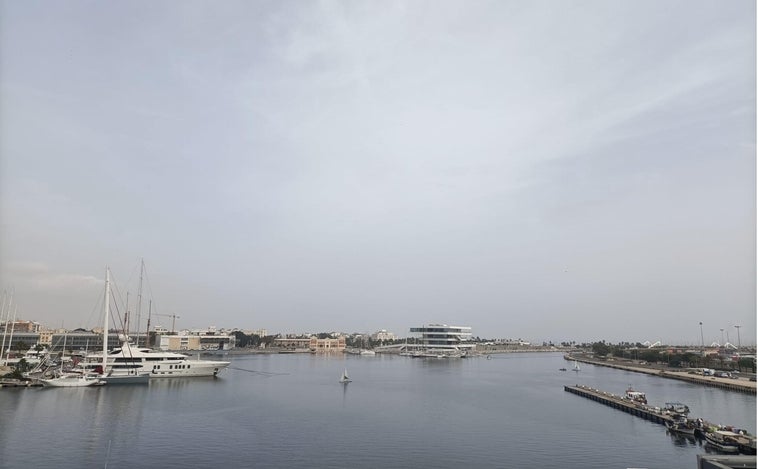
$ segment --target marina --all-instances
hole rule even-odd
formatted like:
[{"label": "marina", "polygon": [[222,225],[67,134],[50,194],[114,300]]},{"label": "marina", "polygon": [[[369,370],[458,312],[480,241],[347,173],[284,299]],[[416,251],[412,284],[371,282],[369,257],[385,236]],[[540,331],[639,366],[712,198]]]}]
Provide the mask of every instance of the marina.
[{"label": "marina", "polygon": [[[381,354],[371,357],[346,354],[257,354],[232,356],[230,366],[217,377],[151,379],[148,385],[60,389],[34,387],[0,389],[0,419],[14,430],[0,432],[0,447],[5,468],[28,467],[28,457],[17,450],[30,436],[52,433],[63,423],[79,430],[60,434],[34,462],[39,467],[104,467],[148,467],[159,458],[163,467],[195,467],[224,464],[245,467],[356,467],[459,467],[464,464],[485,467],[557,467],[657,467],[693,469],[698,455],[719,453],[702,439],[668,436],[664,425],[612,409],[564,391],[567,380],[590,388],[623,391],[632,383],[636,392],[646,391],[649,402],[686,402],[691,414],[707,416],[708,420],[732,424],[754,434],[755,399],[749,395],[585,364],[579,373],[557,371],[564,362],[561,354],[497,354],[488,359],[436,360]],[[346,370],[352,382],[347,385],[337,382]],[[166,447],[181,447],[166,459]],[[592,452],[585,449],[588,441],[594,442]]]},{"label": "marina", "polygon": [[[742,430],[736,430],[731,427],[727,430],[723,430],[717,425],[702,419],[687,419],[682,414],[661,408],[648,405],[643,393],[636,391],[629,390],[622,396],[583,385],[576,385],[572,386],[564,386],[565,391],[597,402],[658,424],[665,425],[667,429],[681,434],[685,434],[706,439],[708,443],[725,453],[733,453],[756,454],[756,436],[746,436]],[[696,426],[686,426],[687,421],[697,422]]]}]

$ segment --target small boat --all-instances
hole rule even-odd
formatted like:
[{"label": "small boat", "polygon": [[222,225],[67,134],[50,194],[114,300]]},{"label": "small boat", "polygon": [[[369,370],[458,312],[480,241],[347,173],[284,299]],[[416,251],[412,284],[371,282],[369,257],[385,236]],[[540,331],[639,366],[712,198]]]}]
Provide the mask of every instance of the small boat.
[{"label": "small boat", "polygon": [[577,361],[574,361],[573,371],[578,372],[581,370],[581,369]]},{"label": "small boat", "polygon": [[697,426],[694,421],[685,418],[673,421],[666,421],[665,424],[670,433],[675,433],[694,437]]},{"label": "small boat", "polygon": [[668,411],[676,414],[687,415],[690,411],[688,406],[679,402],[666,402],[663,408],[664,411]]},{"label": "small boat", "polygon": [[106,384],[106,382],[94,376],[74,374],[64,374],[57,377],[49,379],[42,379],[40,380],[45,387],[76,387],[99,386]]},{"label": "small boat", "polygon": [[636,391],[630,386],[626,391],[624,398],[640,404],[647,404],[646,394],[643,392]]},{"label": "small boat", "polygon": [[346,369],[345,369],[340,379],[339,380],[340,383],[346,384],[352,381],[349,377]]},{"label": "small boat", "polygon": [[558,370],[564,372],[568,370],[565,368],[558,368],[560,369]]},{"label": "small boat", "polygon": [[363,349],[358,353],[363,356],[371,356],[376,355],[376,352],[372,350]]},{"label": "small boat", "polygon": [[739,448],[738,439],[740,435],[730,431],[720,430],[705,433],[706,443],[724,453],[739,453]]}]

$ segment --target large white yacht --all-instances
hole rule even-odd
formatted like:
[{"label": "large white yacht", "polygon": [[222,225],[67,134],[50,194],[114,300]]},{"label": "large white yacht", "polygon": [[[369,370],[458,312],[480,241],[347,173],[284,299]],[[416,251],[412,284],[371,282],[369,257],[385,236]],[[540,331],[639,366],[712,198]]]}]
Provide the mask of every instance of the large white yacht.
[{"label": "large white yacht", "polygon": [[[107,354],[106,372],[115,375],[121,375],[138,374],[148,372],[151,378],[189,377],[216,376],[224,369],[229,366],[230,362],[224,361],[215,361],[195,359],[183,354],[137,347],[125,341],[120,348],[114,349]],[[102,354],[93,354],[88,356],[89,365],[97,365],[102,363]]]},{"label": "large white yacht", "polygon": [[230,364],[230,362],[193,359],[185,355],[178,353],[141,348],[130,345],[128,336],[122,336],[121,347],[107,352],[108,341],[107,337],[109,312],[110,284],[110,270],[106,267],[103,338],[103,349],[101,353],[88,355],[83,363],[77,365],[85,373],[93,371],[106,379],[111,378],[114,382],[125,383],[146,383],[146,373],[151,378],[193,377],[215,376]]}]

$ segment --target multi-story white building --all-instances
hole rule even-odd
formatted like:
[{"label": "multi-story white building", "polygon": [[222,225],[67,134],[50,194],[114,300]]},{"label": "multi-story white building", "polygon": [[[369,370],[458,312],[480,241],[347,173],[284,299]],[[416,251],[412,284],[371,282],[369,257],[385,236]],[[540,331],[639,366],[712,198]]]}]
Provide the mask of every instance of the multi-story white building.
[{"label": "multi-story white building", "polygon": [[432,324],[421,327],[411,328],[409,332],[420,335],[416,349],[416,352],[435,355],[448,354],[465,353],[475,348],[476,344],[471,341],[472,334],[471,327],[465,326],[450,326],[443,324]]},{"label": "multi-story white building", "polygon": [[372,340],[377,341],[391,341],[396,339],[396,335],[383,329],[381,330],[376,332],[371,336]]},{"label": "multi-story white building", "polygon": [[218,333],[213,327],[206,330],[181,331],[177,334],[173,335],[159,334],[159,347],[163,350],[227,350],[235,348],[236,344],[236,339],[234,335],[229,335],[222,333]]}]

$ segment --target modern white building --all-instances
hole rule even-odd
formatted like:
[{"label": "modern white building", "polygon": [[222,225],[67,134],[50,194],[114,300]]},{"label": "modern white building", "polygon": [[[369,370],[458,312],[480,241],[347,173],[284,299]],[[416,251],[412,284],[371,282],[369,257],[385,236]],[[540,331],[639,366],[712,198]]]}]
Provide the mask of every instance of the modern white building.
[{"label": "modern white building", "polygon": [[465,326],[450,326],[443,324],[431,324],[424,326],[409,329],[411,333],[420,335],[417,346],[418,352],[425,353],[438,354],[465,353],[475,348],[476,344],[471,341],[472,334],[471,327]]},{"label": "modern white building", "polygon": [[396,339],[396,335],[383,329],[382,330],[376,332],[371,336],[372,340],[377,341],[391,341]]}]

